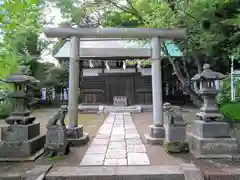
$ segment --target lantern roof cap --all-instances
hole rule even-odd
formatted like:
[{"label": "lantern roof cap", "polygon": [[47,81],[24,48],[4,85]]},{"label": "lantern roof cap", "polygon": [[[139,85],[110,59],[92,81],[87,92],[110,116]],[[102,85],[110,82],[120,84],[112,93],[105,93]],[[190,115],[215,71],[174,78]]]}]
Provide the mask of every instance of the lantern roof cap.
[{"label": "lantern roof cap", "polygon": [[219,72],[216,72],[212,70],[209,64],[204,64],[203,67],[203,71],[200,73],[198,73],[191,78],[192,81],[207,80],[221,80],[225,78],[226,76],[223,74]]},{"label": "lantern roof cap", "polygon": [[32,76],[28,76],[25,72],[26,72],[26,68],[22,66],[21,65],[19,72],[15,73],[14,73],[8,77],[5,81],[5,82],[10,83],[29,83],[27,82],[32,83],[39,83],[39,81],[33,77]]}]

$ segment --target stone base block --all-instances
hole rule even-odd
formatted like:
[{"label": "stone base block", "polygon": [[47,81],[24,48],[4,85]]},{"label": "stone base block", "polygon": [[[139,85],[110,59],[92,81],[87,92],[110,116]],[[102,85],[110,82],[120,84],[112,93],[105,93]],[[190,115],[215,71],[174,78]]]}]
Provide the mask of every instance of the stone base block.
[{"label": "stone base block", "polygon": [[225,158],[232,158],[237,156],[238,150],[237,140],[234,138],[203,138],[196,135],[192,133],[187,133],[187,140],[188,140],[191,153],[197,158],[216,158],[220,159]]},{"label": "stone base block", "polygon": [[70,148],[68,143],[66,146],[59,146],[58,148],[54,147],[52,147],[48,146],[44,148],[44,154],[46,157],[61,156],[66,155],[70,152]]},{"label": "stone base block", "polygon": [[1,136],[3,141],[27,141],[40,135],[40,124],[41,123],[37,122],[36,123],[24,125],[20,124],[15,124],[5,127],[2,128],[2,132]]},{"label": "stone base block", "polygon": [[174,126],[164,125],[165,131],[165,139],[169,142],[182,142],[186,140],[186,127],[184,126]]},{"label": "stone base block", "polygon": [[48,180],[71,180],[78,179],[78,180],[82,179],[89,180],[93,179],[96,180],[114,179],[135,180],[185,180],[183,172],[178,166],[122,166],[88,166],[82,167],[84,166],[77,166],[59,167],[53,168],[50,172],[46,174],[45,179]]},{"label": "stone base block", "polygon": [[205,138],[225,138],[225,137],[229,138],[230,136],[230,128],[228,123],[222,122],[216,122],[218,121],[212,122],[205,122],[200,120],[196,120],[192,123],[191,128],[191,132],[196,135]]},{"label": "stone base block", "polygon": [[40,150],[33,154],[33,155],[26,157],[0,157],[0,162],[27,162],[34,161],[38,158],[44,153],[44,149],[40,149]]},{"label": "stone base block", "polygon": [[36,137],[27,141],[21,141],[23,142],[15,141],[0,141],[0,158],[5,159],[7,158],[12,159],[26,159],[26,161],[29,157],[33,156],[37,158],[34,154],[35,154],[43,148],[45,144],[46,140],[46,136],[44,135],[40,135]]},{"label": "stone base block", "polygon": [[83,133],[83,136],[79,138],[68,138],[69,147],[70,146],[81,146],[86,144],[87,142],[88,144],[89,138],[89,137],[87,133]]},{"label": "stone base block", "polygon": [[19,124],[30,124],[34,122],[36,118],[35,116],[31,115],[29,116],[14,116],[8,117],[5,121],[6,123],[12,125],[16,123]]},{"label": "stone base block", "polygon": [[165,136],[165,130],[163,126],[159,126],[151,125],[149,126],[150,130],[150,136],[156,138],[164,138]]},{"label": "stone base block", "polygon": [[52,127],[48,128],[46,138],[46,143],[44,148],[45,150],[44,154],[48,157],[59,156],[68,154],[69,150],[69,146],[66,133],[66,128],[58,125],[53,125]]},{"label": "stone base block", "polygon": [[151,125],[148,127],[150,128],[150,132],[149,134],[145,134],[145,138],[147,143],[150,144],[155,145],[159,144],[157,145],[162,145],[163,143],[163,142],[165,135],[165,130],[163,126],[159,126]]},{"label": "stone base block", "polygon": [[83,135],[83,126],[81,125],[77,127],[67,127],[66,134],[67,134],[67,138],[72,139],[77,139],[82,137]]},{"label": "stone base block", "polygon": [[147,132],[145,135],[145,139],[147,144],[156,145],[162,145],[164,140],[164,138],[159,138],[151,137]]},{"label": "stone base block", "polygon": [[189,152],[189,146],[188,142],[184,141],[180,142],[176,142],[170,141],[165,140],[164,143],[164,148],[167,153],[178,153],[185,152]]}]

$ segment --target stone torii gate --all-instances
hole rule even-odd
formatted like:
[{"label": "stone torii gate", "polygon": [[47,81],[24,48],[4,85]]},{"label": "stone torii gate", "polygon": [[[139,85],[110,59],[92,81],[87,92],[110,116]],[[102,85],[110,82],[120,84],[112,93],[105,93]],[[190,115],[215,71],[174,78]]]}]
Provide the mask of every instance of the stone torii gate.
[{"label": "stone torii gate", "polygon": [[162,89],[162,73],[160,51],[161,53],[161,45],[160,47],[161,40],[168,39],[184,39],[186,34],[184,29],[163,29],[141,28],[45,28],[44,31],[45,35],[50,38],[71,38],[70,56],[69,69],[69,102],[68,106],[69,110],[69,121],[67,130],[69,135],[69,140],[75,142],[70,144],[82,144],[77,142],[78,140],[81,141],[85,138],[78,134],[83,131],[79,129],[78,124],[78,106],[79,72],[79,54],[80,44],[79,42],[80,38],[151,38],[152,70],[152,88],[153,110],[153,125],[150,126],[150,133],[146,134],[146,138],[149,143],[156,144],[161,144],[165,134],[163,126]]}]

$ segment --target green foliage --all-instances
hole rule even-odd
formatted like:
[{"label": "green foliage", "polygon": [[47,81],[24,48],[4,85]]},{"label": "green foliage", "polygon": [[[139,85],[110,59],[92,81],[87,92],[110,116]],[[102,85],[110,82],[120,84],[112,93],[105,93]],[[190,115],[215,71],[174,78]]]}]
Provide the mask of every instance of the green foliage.
[{"label": "green foliage", "polygon": [[[224,106],[226,104],[230,103],[231,99],[231,79],[230,74],[227,78],[222,81],[222,85],[220,93],[218,95],[217,100],[220,107]],[[240,97],[240,82],[239,79],[236,83],[236,98]]]},{"label": "green foliage", "polygon": [[217,100],[220,107],[221,107],[226,104],[230,102],[231,98],[231,80],[230,75],[229,77],[225,79],[222,81],[222,85],[220,93],[218,95]]},{"label": "green foliage", "polygon": [[227,116],[231,117],[232,121],[240,121],[240,110],[239,112],[240,107],[240,103],[238,102],[234,103],[230,103],[223,105],[220,109],[222,113],[226,116]]},{"label": "green foliage", "polygon": [[13,106],[13,104],[9,101],[5,101],[7,102],[0,103],[0,119],[5,118],[9,116],[12,110]]},{"label": "green foliage", "polygon": [[0,22],[3,26],[1,28],[3,32],[3,36],[0,42],[0,78],[6,78],[10,74],[18,70],[18,66],[20,62],[25,61],[30,58],[31,53],[27,50],[36,48],[36,44],[32,44],[34,43],[29,44],[29,37],[37,37],[41,31],[41,25],[42,27],[40,16],[41,18],[40,7],[40,0],[23,0],[15,1],[9,0],[5,0],[0,7],[0,11],[5,13],[0,13]]},{"label": "green foliage", "polygon": [[5,90],[1,90],[0,93],[0,119],[8,117],[10,115],[12,108],[12,103],[9,99],[8,96],[8,92]]}]

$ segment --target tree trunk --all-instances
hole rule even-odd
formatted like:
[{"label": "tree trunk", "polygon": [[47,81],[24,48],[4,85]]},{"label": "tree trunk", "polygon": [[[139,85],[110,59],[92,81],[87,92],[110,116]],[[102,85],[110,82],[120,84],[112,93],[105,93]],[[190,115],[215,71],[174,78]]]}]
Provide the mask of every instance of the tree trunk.
[{"label": "tree trunk", "polygon": [[168,57],[169,60],[172,65],[174,72],[176,76],[180,82],[183,88],[183,92],[184,91],[188,93],[190,97],[193,102],[193,104],[199,108],[202,106],[203,101],[201,97],[191,88],[190,83],[190,82],[186,80],[186,79],[182,74],[178,68],[176,66],[174,62],[171,57]]}]

